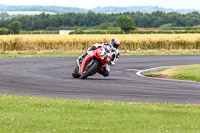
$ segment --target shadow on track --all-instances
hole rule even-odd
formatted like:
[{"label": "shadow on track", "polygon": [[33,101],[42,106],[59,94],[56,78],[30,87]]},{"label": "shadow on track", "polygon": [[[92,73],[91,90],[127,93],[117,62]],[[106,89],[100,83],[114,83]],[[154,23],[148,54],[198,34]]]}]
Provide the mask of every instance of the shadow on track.
[{"label": "shadow on track", "polygon": [[104,80],[106,81],[111,80],[109,81],[116,80],[114,81],[119,80],[121,79],[111,78],[90,78],[84,79],[76,78],[78,79],[74,78],[68,78],[71,79],[84,81],[85,79],[87,81],[92,80],[90,81],[95,80],[99,80],[103,81]]}]

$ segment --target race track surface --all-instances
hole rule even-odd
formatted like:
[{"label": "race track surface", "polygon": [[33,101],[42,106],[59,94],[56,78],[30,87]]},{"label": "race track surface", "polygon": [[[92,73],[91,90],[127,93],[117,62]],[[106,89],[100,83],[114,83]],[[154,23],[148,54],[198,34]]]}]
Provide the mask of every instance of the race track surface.
[{"label": "race track surface", "polygon": [[195,64],[200,64],[200,56],[121,56],[115,67],[111,68],[110,76],[106,78],[98,74],[95,75],[85,80],[72,78],[71,74],[77,57],[42,57],[38,58],[34,57],[29,58],[0,58],[0,94],[6,94],[28,96],[53,97],[59,98],[76,99],[104,100],[115,101],[147,102],[154,103],[163,103],[200,104],[200,83],[194,82],[172,81],[140,77],[136,75],[136,71],[156,67]]}]

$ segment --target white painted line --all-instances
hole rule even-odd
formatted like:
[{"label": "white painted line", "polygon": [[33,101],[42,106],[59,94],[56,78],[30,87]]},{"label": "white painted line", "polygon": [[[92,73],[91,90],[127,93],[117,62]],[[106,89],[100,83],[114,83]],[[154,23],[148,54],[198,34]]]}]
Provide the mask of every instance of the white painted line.
[{"label": "white painted line", "polygon": [[137,72],[141,70],[135,69],[125,69],[130,72],[135,72],[136,71]]}]

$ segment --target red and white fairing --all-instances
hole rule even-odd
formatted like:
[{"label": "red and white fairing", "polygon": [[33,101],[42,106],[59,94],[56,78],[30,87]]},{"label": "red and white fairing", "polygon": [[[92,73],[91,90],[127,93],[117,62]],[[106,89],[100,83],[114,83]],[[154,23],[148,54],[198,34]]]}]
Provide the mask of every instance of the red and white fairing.
[{"label": "red and white fairing", "polygon": [[97,69],[95,73],[100,71],[111,59],[112,55],[112,51],[111,53],[112,50],[108,44],[108,46],[104,45],[103,44],[101,48],[97,48],[97,49],[93,51],[89,51],[88,54],[84,59],[81,66],[81,74],[82,76],[86,63],[92,58],[98,58],[100,60],[101,64],[102,65],[98,68],[100,69]]}]

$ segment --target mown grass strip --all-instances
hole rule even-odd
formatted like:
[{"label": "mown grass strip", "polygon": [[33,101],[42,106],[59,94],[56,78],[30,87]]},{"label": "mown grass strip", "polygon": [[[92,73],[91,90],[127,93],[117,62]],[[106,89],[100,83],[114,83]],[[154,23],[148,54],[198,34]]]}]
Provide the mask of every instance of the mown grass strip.
[{"label": "mown grass strip", "polygon": [[[53,51],[49,50],[49,51],[18,51],[14,51],[0,52],[0,57],[41,57],[58,56],[79,56],[85,52],[86,51],[71,51],[67,52],[61,51]],[[162,50],[158,49],[156,50],[142,50],[128,51],[122,50],[120,51],[120,55],[200,55],[200,50],[191,49],[185,50],[180,49],[172,50]]]},{"label": "mown grass strip", "polygon": [[100,132],[118,133],[147,132],[152,132],[156,133],[165,132],[196,132],[200,131],[200,106],[196,105],[188,105],[166,104],[154,104],[142,103],[120,102],[93,101],[85,100],[69,100],[63,99],[43,98],[27,97],[23,97],[0,95],[0,131],[4,133],[8,133],[13,132],[17,133],[28,132],[46,133],[55,132],[78,132],[76,133],[93,132],[97,133]]},{"label": "mown grass strip", "polygon": [[4,53],[0,54],[0,57],[50,57],[65,56],[79,56],[83,53],[78,53],[80,52],[76,53],[13,53],[15,54],[9,53]]},{"label": "mown grass strip", "polygon": [[175,79],[184,80],[195,81],[200,82],[200,65],[186,65],[188,66],[184,66],[176,67],[172,68],[161,71],[158,72],[145,74],[145,75],[150,76],[157,77],[166,78]]}]

